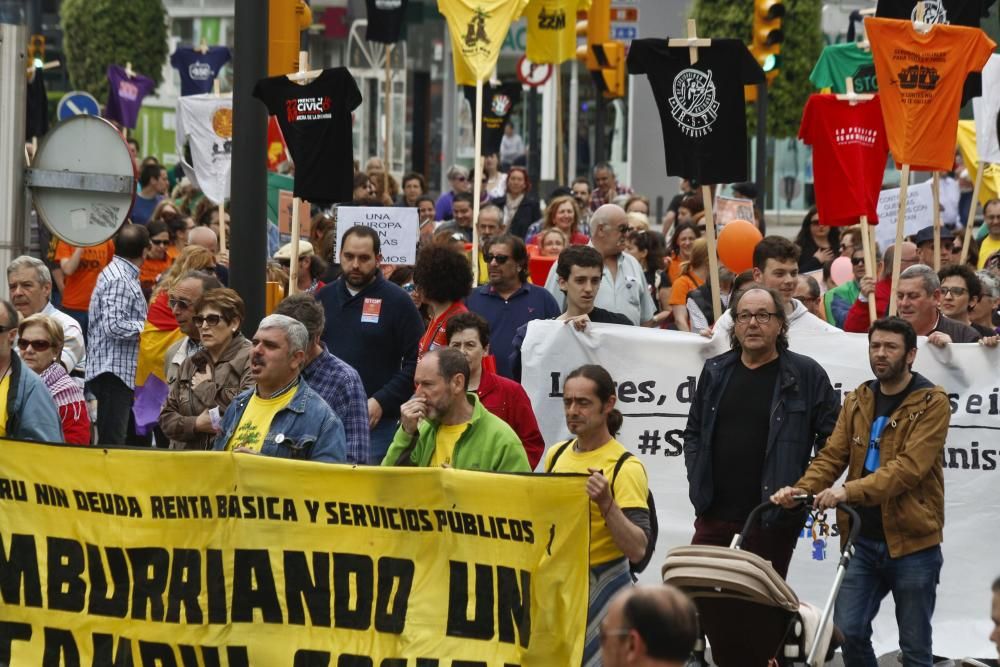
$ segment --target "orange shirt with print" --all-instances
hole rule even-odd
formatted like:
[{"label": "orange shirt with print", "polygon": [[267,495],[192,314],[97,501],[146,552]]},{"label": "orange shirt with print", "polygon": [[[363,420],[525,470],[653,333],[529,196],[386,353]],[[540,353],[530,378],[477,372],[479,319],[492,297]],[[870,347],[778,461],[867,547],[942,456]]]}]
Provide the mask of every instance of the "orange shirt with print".
[{"label": "orange shirt with print", "polygon": [[175,250],[172,254],[173,247],[169,246],[166,256],[162,259],[145,258],[140,271],[140,282],[142,290],[146,293],[150,293],[155,286],[158,278],[172,266],[177,255]]},{"label": "orange shirt with print", "polygon": [[[76,272],[65,276],[62,303],[64,308],[77,311],[88,311],[91,297],[100,273],[111,261],[114,254],[114,243],[111,239],[102,244],[85,248]],[[75,251],[75,247],[59,240],[55,253],[55,260],[69,259]]]},{"label": "orange shirt with print", "polygon": [[897,165],[909,164],[914,171],[949,171],[954,165],[955,140],[963,86],[968,73],[981,71],[996,45],[981,29],[963,26],[936,24],[926,33],[917,32],[911,21],[879,18],[865,18],[865,29],[871,45],[881,104],[890,150]]},{"label": "orange shirt with print", "polygon": [[703,280],[690,271],[679,276],[673,284],[669,301],[669,305],[686,305],[687,297],[690,292],[704,284]]}]

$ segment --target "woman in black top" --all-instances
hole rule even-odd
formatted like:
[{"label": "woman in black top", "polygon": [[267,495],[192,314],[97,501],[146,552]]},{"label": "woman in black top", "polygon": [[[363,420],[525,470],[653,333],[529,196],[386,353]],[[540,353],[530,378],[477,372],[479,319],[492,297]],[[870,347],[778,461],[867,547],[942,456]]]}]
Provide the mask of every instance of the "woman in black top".
[{"label": "woman in black top", "polygon": [[805,215],[798,235],[795,241],[801,250],[799,262],[799,272],[804,273],[821,269],[824,263],[834,260],[839,253],[839,231],[836,227],[832,227],[821,224],[817,209],[814,205]]}]

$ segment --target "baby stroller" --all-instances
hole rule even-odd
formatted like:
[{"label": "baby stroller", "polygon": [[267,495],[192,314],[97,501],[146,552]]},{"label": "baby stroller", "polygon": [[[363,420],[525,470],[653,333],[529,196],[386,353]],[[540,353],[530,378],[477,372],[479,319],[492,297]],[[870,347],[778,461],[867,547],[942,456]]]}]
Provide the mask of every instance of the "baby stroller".
[{"label": "baby stroller", "polygon": [[[769,562],[754,554],[740,550],[740,544],[761,512],[773,506],[769,501],[755,508],[748,517],[741,533],[736,535],[730,548],[714,546],[682,546],[670,551],[662,568],[663,581],[684,590],[696,604],[703,637],[696,647],[691,664],[705,665],[705,637],[711,645],[712,661],[720,667],[763,667],[770,664],[819,667],[827,661],[834,629],[831,620],[833,605],[853,552],[853,545],[860,527],[859,515],[844,503],[837,506],[850,516],[850,530],[842,551],[833,585],[822,610],[800,601],[785,581],[774,570]],[[811,495],[798,498],[810,506],[814,500]]]}]

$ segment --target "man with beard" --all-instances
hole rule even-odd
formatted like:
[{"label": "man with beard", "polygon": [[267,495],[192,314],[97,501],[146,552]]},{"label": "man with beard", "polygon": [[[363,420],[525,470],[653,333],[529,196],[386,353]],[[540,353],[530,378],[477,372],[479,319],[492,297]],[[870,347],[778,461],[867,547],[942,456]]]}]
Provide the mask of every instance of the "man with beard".
[{"label": "man with beard", "polygon": [[346,230],[342,240],[340,251],[341,277],[318,292],[316,298],[324,306],[325,322],[322,338],[330,353],[352,366],[360,374],[368,399],[367,405],[370,430],[370,463],[376,464],[382,461],[395,431],[400,405],[411,397],[419,343],[424,329],[423,322],[409,294],[400,287],[386,280],[380,270],[380,241],[376,230],[359,225]]},{"label": "man with beard", "polygon": [[476,393],[468,390],[470,368],[464,353],[454,348],[444,348],[426,353],[418,364],[415,373],[415,394],[400,409],[400,426],[381,465],[433,467],[440,466],[462,469],[499,472],[530,472],[527,456],[519,437],[507,423],[484,408]]},{"label": "man with beard", "polygon": [[[877,320],[869,330],[869,362],[875,377],[847,395],[834,431],[800,480],[772,495],[771,501],[789,507],[796,506],[795,495],[816,494],[814,505],[823,510],[844,502],[856,507],[861,517],[860,535],[854,545],[854,555],[836,600],[834,623],[845,636],[842,646],[847,667],[876,664],[871,640],[873,620],[886,593],[893,592],[903,664],[932,665],[931,621],[941,565],[944,515],[944,488],[942,456],[952,412],[944,389],[911,370],[917,351],[917,334],[909,322],[895,316]],[[847,534],[846,516],[838,512],[840,535]],[[848,476],[843,486],[832,486],[845,470]]]}]

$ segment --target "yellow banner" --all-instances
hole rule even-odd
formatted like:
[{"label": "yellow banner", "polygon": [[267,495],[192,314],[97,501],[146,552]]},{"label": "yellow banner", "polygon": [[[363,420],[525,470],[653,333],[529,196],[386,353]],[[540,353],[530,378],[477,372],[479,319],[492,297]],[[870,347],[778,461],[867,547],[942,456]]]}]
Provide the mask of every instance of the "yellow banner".
[{"label": "yellow banner", "polygon": [[355,468],[223,453],[90,449],[0,441],[0,665],[117,665],[130,652],[135,666],[306,667],[322,666],[425,667],[482,667],[574,665],[581,662],[588,599],[588,503],[584,477],[493,474],[447,469]]},{"label": "yellow banner", "polygon": [[527,23],[526,57],[533,63],[542,64],[548,63],[557,65],[576,57],[577,40],[576,35],[576,19],[578,11],[585,11],[589,9],[592,0],[531,0],[524,12]]},{"label": "yellow banner", "polygon": [[[968,171],[970,181],[975,182],[979,166],[975,124],[973,120],[963,120],[958,123],[957,142],[958,148],[965,166]],[[979,194],[979,203],[983,205],[990,200],[1000,196],[1000,165],[988,164],[984,168],[984,175]]]},{"label": "yellow banner", "polygon": [[456,81],[458,85],[476,85],[477,81],[488,79],[496,63],[503,42],[508,32],[511,23],[519,18],[529,0],[438,0],[438,11],[446,18],[451,39]]}]

